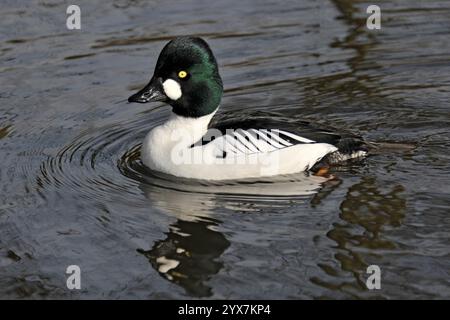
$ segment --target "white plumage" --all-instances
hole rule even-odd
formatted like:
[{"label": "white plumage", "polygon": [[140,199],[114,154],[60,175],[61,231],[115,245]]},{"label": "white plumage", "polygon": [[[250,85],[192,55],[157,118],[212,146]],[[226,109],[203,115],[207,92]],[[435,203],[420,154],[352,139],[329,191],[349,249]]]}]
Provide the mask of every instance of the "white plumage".
[{"label": "white plumage", "polygon": [[[207,132],[209,123],[214,113],[198,118],[188,118],[173,114],[166,123],[156,127],[150,131],[143,142],[142,153],[143,163],[151,169],[180,177],[213,180],[237,179],[261,177],[295,173],[308,170],[326,155],[337,150],[335,146],[325,143],[314,143],[313,141],[282,130],[251,129],[233,131],[217,137],[211,142],[204,144],[197,144]],[[284,136],[303,142],[298,144],[291,144]]]},{"label": "white plumage", "polygon": [[179,83],[172,79],[167,79],[163,84],[163,88],[164,92],[167,96],[168,97],[173,100],[177,100],[182,96],[182,92],[181,87]]}]

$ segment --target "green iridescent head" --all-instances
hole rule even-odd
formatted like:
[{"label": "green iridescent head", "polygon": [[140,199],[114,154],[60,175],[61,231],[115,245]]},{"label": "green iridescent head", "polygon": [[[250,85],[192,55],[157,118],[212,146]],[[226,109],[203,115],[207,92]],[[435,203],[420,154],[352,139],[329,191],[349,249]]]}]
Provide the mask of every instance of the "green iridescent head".
[{"label": "green iridescent head", "polygon": [[161,52],[158,59],[153,76],[148,85],[128,99],[129,102],[135,102],[144,103],[154,101],[164,101],[171,105],[175,114],[187,117],[200,117],[214,112],[219,106],[223,92],[223,87],[216,60],[209,46],[203,39],[195,37],[178,37],[168,43]]}]

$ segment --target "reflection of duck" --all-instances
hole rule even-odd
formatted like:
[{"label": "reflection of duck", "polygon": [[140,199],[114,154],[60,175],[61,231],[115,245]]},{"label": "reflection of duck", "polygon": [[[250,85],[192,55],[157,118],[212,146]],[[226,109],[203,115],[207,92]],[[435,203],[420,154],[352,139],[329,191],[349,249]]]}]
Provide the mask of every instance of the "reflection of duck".
[{"label": "reflection of duck", "polygon": [[221,222],[210,219],[205,219],[197,221],[189,221],[177,220],[177,222],[171,225],[166,239],[156,242],[150,251],[137,250],[147,257],[152,265],[160,274],[165,276],[169,280],[179,285],[185,289],[189,295],[193,296],[202,297],[211,296],[211,288],[203,283],[208,280],[211,275],[217,274],[224,264],[216,259],[231,245],[222,233],[213,230],[210,228],[216,226]]},{"label": "reflection of duck", "polygon": [[212,296],[212,290],[206,283],[213,275],[218,273],[223,266],[220,257],[230,245],[224,234],[218,231],[221,221],[211,217],[216,208],[239,208],[246,211],[257,211],[272,205],[283,206],[292,206],[294,198],[304,200],[306,196],[310,196],[316,193],[327,179],[322,177],[301,174],[297,176],[284,177],[277,182],[267,182],[248,181],[244,184],[233,184],[223,185],[208,183],[195,183],[191,180],[191,185],[180,184],[178,180],[160,179],[153,176],[148,182],[153,184],[142,183],[141,188],[152,204],[168,215],[176,217],[177,221],[170,226],[166,238],[153,244],[150,250],[138,249],[150,262],[153,268],[170,281],[184,288],[190,296],[201,297]]},{"label": "reflection of duck", "polygon": [[217,180],[253,178],[295,173],[309,170],[318,165],[322,159],[332,163],[365,156],[368,149],[366,144],[358,137],[316,128],[305,122],[292,123],[289,118],[278,121],[269,117],[258,117],[237,122],[233,121],[224,122],[208,130],[208,126],[219,106],[223,92],[222,82],[214,55],[206,42],[200,38],[180,37],[169,42],[160,53],[152,79],[147,86],[129,98],[129,102],[147,103],[153,101],[165,101],[172,106],[172,115],[165,123],[152,129],[145,139],[142,148],[142,162],[151,169],[181,177],[200,179]]}]

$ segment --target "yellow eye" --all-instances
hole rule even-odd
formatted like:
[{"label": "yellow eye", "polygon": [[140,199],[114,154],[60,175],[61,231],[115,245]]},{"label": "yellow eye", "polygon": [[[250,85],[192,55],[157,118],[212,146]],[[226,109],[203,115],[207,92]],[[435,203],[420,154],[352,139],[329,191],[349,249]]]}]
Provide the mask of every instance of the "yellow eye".
[{"label": "yellow eye", "polygon": [[178,77],[182,79],[186,77],[187,76],[187,72],[185,71],[181,71],[178,73]]}]

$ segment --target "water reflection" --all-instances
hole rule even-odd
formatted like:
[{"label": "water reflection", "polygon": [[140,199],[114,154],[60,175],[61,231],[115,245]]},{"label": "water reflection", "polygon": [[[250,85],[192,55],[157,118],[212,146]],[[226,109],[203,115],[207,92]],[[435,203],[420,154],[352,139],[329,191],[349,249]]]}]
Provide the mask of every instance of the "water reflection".
[{"label": "water reflection", "polygon": [[[345,61],[348,68],[346,71],[322,77],[316,77],[298,82],[308,94],[304,96],[304,105],[313,106],[316,113],[320,108],[329,108],[328,102],[335,110],[338,106],[341,112],[348,108],[350,103],[354,103],[366,99],[364,104],[359,103],[358,108],[366,108],[368,104],[373,101],[380,103],[383,98],[383,91],[379,89],[380,87],[379,79],[367,71],[379,68],[376,61],[367,62],[367,54],[376,47],[378,43],[376,38],[376,34],[367,29],[366,24],[366,17],[363,12],[358,8],[353,0],[331,0],[340,14],[337,18],[343,21],[348,27],[347,31],[340,37],[333,40],[329,45],[332,48],[338,48],[345,52],[353,52]],[[336,121],[341,120],[342,114]],[[383,100],[386,105],[388,101]],[[349,125],[347,120],[345,126]]]},{"label": "water reflection", "polygon": [[[310,281],[326,288],[351,293],[356,290],[360,292],[367,290],[365,283],[367,266],[371,264],[381,264],[382,255],[378,256],[376,252],[396,249],[397,245],[383,234],[383,230],[390,227],[399,228],[406,213],[406,201],[403,194],[405,189],[402,185],[384,186],[373,177],[363,177],[360,182],[349,187],[345,197],[340,206],[339,221],[334,223],[332,229],[327,233],[327,237],[336,243],[336,252],[333,256],[335,260],[330,263],[321,263],[317,265],[328,275],[323,278],[314,277]],[[352,277],[342,281],[349,272]]]},{"label": "water reflection", "polygon": [[[390,268],[383,278],[381,295],[388,298],[449,298],[449,240],[448,153],[449,101],[450,1],[382,1],[382,30],[369,30],[365,27],[367,6],[374,3],[364,0],[296,1],[261,1],[214,1],[206,6],[200,1],[158,3],[140,0],[118,0],[113,2],[84,1],[82,5],[95,21],[83,35],[65,30],[64,3],[52,8],[42,1],[9,1],[0,14],[5,25],[0,51],[2,80],[0,131],[1,186],[0,207],[0,298],[183,298],[187,295],[239,298],[358,298],[376,295],[364,288],[365,268],[370,263]],[[192,185],[180,179],[169,183],[153,176],[148,182],[127,172],[129,162],[123,163],[118,157],[139,146],[149,129],[163,122],[170,109],[161,106],[133,105],[120,102],[144,78],[167,39],[179,34],[205,35],[219,61],[226,89],[222,111],[245,120],[253,111],[261,115],[275,112],[294,121],[307,121],[364,136],[366,140],[419,141],[418,150],[412,154],[389,153],[369,158],[364,168],[338,172],[341,179],[319,184],[319,193],[311,186],[293,191],[271,183],[231,185],[229,189],[209,184]],[[61,265],[80,263],[89,274],[89,290],[80,294],[67,292],[61,279]],[[403,222],[405,199],[408,199],[408,222]],[[190,258],[177,251],[178,246],[190,253]],[[145,198],[139,184],[147,186]]]},{"label": "water reflection", "polygon": [[0,139],[7,137],[10,132],[11,132],[11,128],[12,128],[9,124],[8,126],[2,127],[0,127]]},{"label": "water reflection", "polygon": [[138,252],[148,258],[153,268],[169,280],[184,288],[189,296],[206,297],[212,295],[212,288],[205,284],[213,275],[218,273],[224,264],[218,259],[229,246],[230,242],[225,237],[222,233],[210,229],[219,225],[220,220],[208,219],[196,221],[187,221],[179,220],[170,226],[169,231],[166,238],[155,243],[151,250],[145,251],[138,248]]},{"label": "water reflection", "polygon": [[154,243],[150,250],[137,249],[149,260],[152,267],[164,278],[184,288],[188,296],[201,297],[210,297],[214,292],[207,282],[224,267],[221,257],[230,245],[226,235],[219,231],[222,221],[215,217],[216,209],[228,209],[234,212],[256,213],[269,208],[295,206],[296,200],[303,201],[314,197],[325,183],[332,181],[331,177],[327,178],[302,174],[293,176],[280,177],[278,181],[248,181],[244,184],[231,182],[227,185],[222,185],[209,183],[200,184],[191,180],[190,185],[176,183],[170,180],[151,180],[153,184],[142,183],[141,188],[150,202],[171,217],[175,217],[176,221],[170,225],[165,238]]}]

